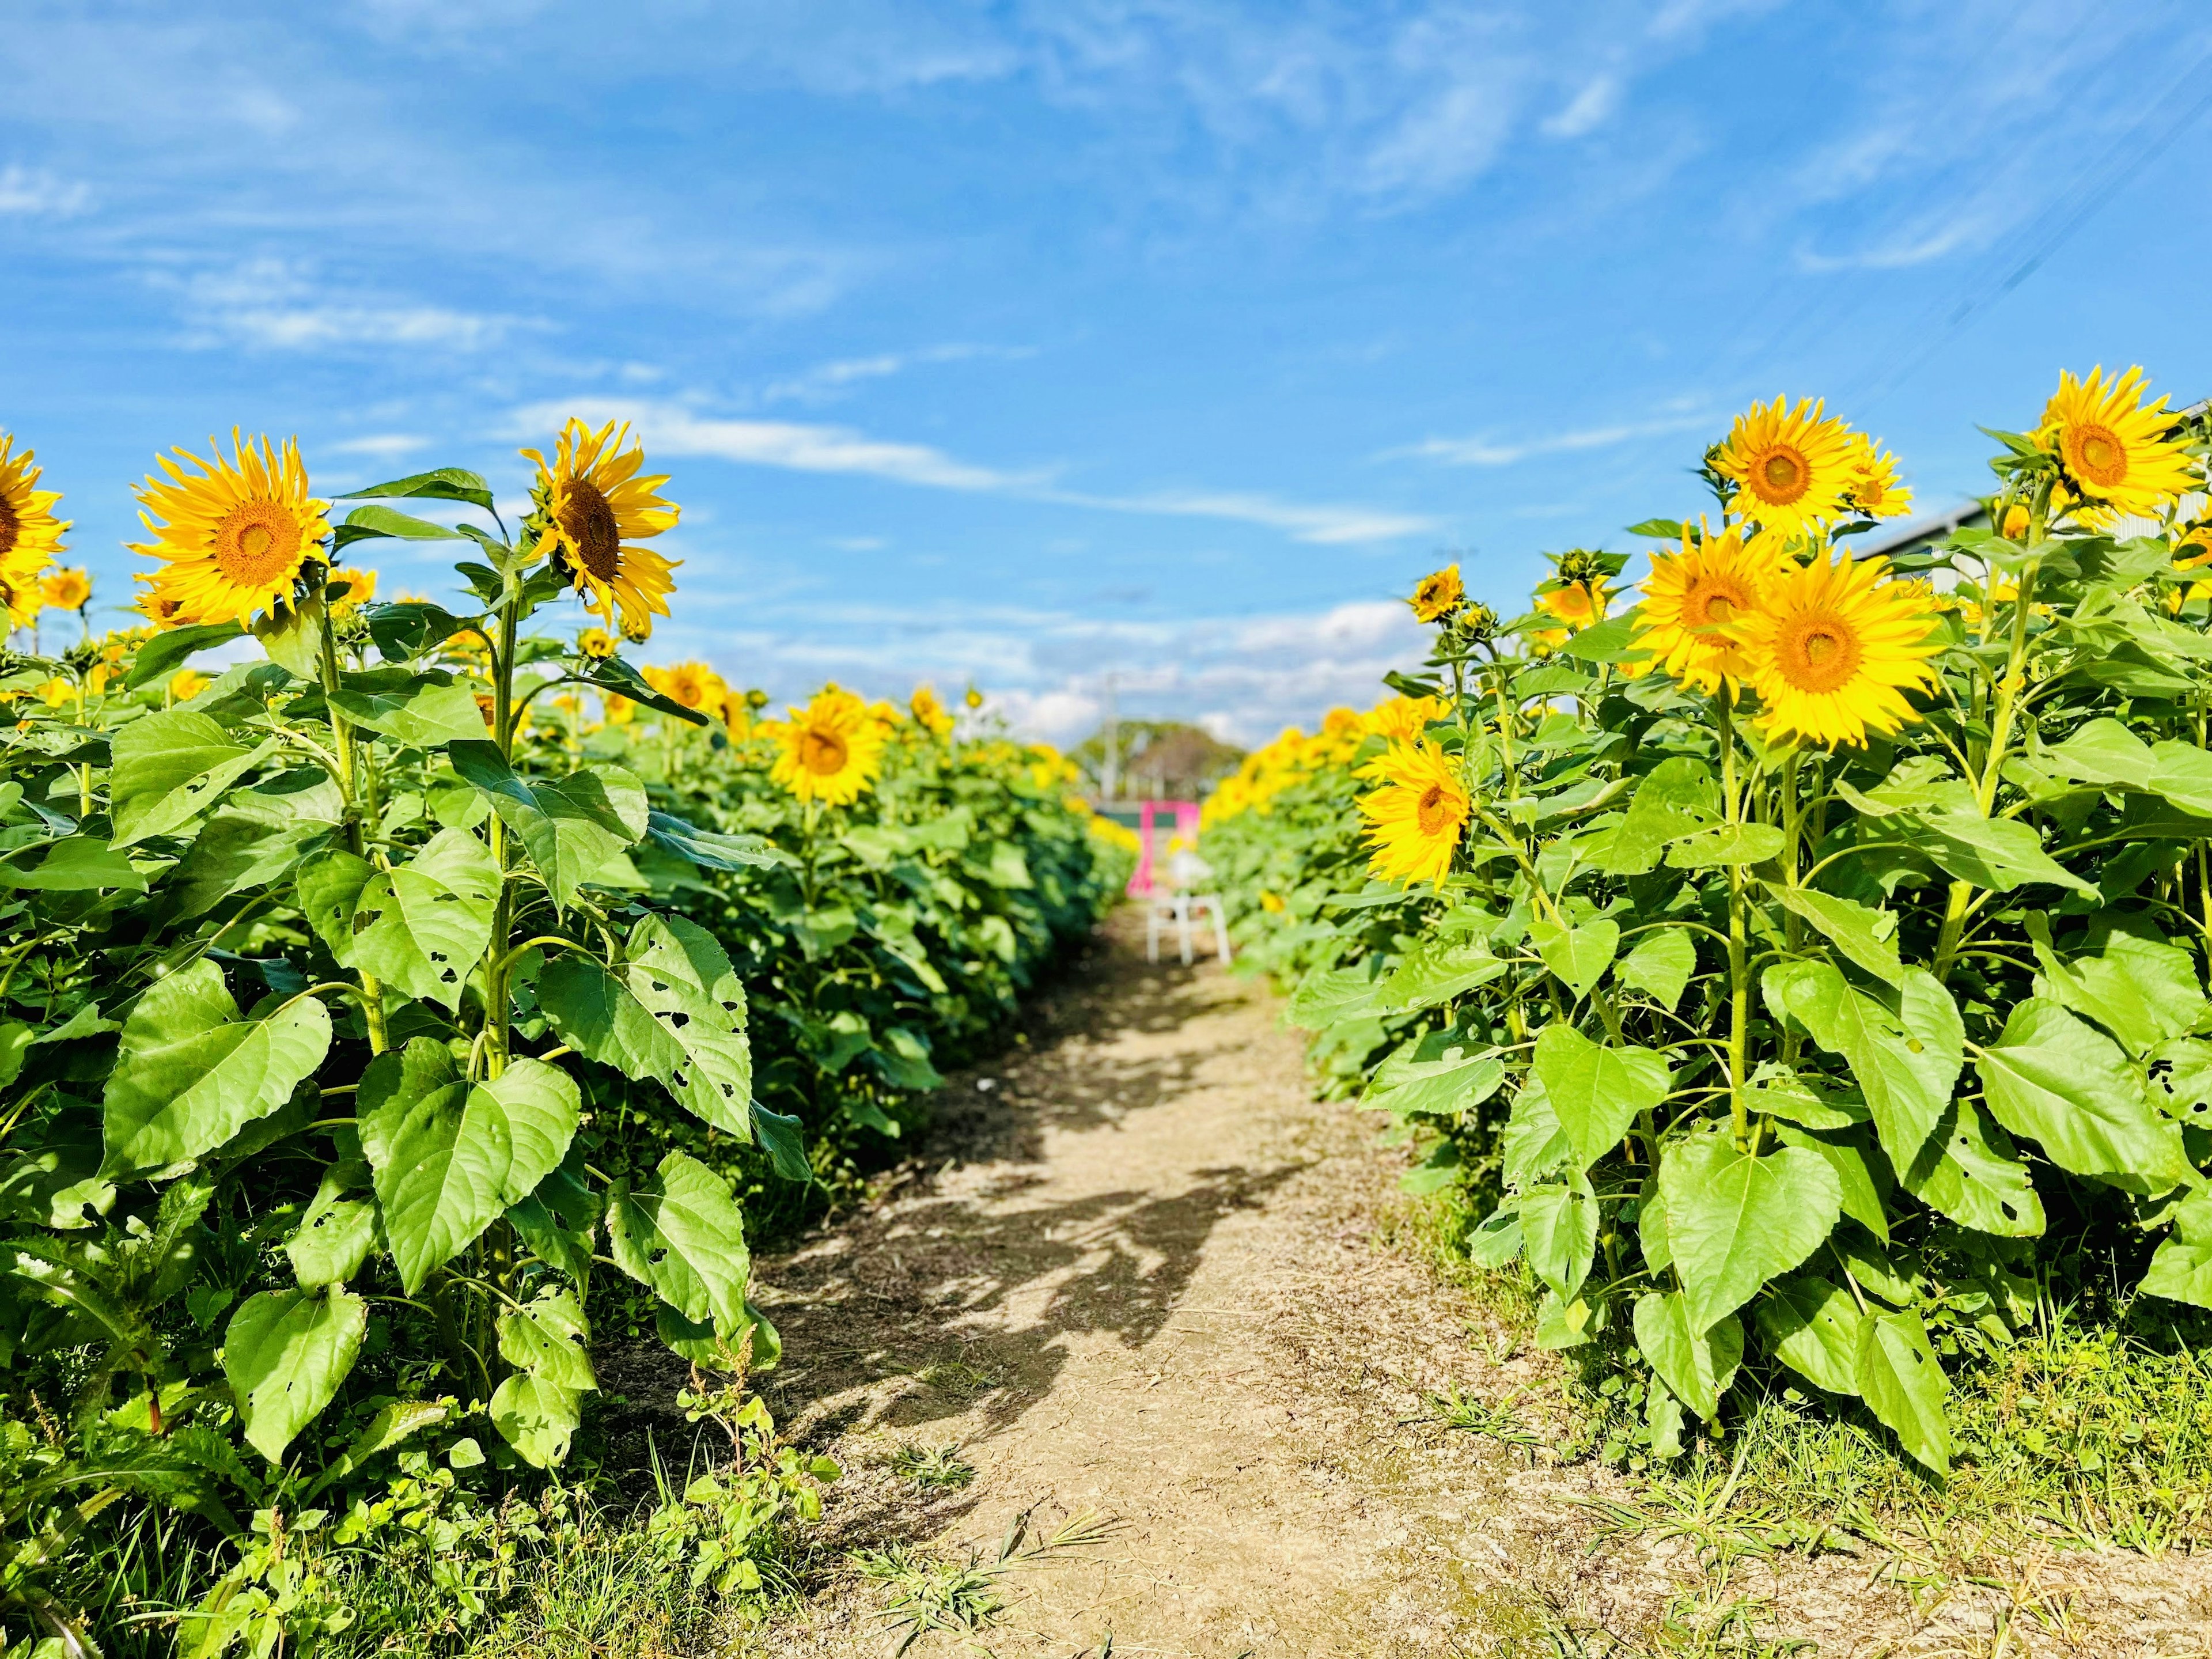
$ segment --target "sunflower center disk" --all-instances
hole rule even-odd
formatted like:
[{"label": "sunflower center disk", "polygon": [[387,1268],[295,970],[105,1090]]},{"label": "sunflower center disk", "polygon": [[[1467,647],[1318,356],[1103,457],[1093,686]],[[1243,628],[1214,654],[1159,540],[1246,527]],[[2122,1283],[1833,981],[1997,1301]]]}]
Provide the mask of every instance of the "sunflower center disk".
[{"label": "sunflower center disk", "polygon": [[269,587],[288,580],[298,569],[301,542],[301,530],[289,514],[273,502],[248,500],[236,505],[216,528],[212,559],[225,578],[241,587]]},{"label": "sunflower center disk", "polygon": [[1416,810],[1416,824],[1423,836],[1437,836],[1454,826],[1456,816],[1441,785],[1431,784],[1424,790],[1418,801]]},{"label": "sunflower center disk", "polygon": [[843,770],[848,762],[848,750],[844,741],[835,733],[811,729],[802,735],[799,744],[799,758],[802,765],[810,772],[819,776],[831,776]]},{"label": "sunflower center disk", "polygon": [[1795,501],[1805,493],[1808,482],[1808,470],[1803,458],[1793,450],[1780,447],[1769,453],[1759,465],[1755,475],[1760,485],[1757,492],[1769,504],[1785,505]]},{"label": "sunflower center disk", "polygon": [[3,558],[14,550],[21,532],[21,522],[12,507],[4,501],[0,501],[0,558]]},{"label": "sunflower center disk", "polygon": [[1857,670],[1863,654],[1856,632],[1844,618],[1830,616],[1802,619],[1783,641],[1784,649],[1778,654],[1784,677],[1798,690],[1814,693],[1832,691],[1848,681]]},{"label": "sunflower center disk", "polygon": [[2087,481],[2109,489],[2123,483],[2128,471],[2125,447],[2110,430],[2095,425],[2079,428],[2076,445],[2077,470]]},{"label": "sunflower center disk", "polygon": [[580,562],[591,575],[603,581],[613,580],[620,569],[620,529],[615,513],[604,495],[586,479],[572,479],[560,515],[562,527]]}]

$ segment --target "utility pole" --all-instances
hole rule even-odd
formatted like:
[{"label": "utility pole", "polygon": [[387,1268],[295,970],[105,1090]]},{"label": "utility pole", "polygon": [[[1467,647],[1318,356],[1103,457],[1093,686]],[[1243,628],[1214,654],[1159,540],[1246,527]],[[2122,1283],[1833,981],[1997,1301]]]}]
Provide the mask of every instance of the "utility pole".
[{"label": "utility pole", "polygon": [[1102,773],[1102,793],[1106,801],[1112,802],[1119,797],[1119,742],[1115,674],[1109,672],[1105,683],[1106,718],[1105,722],[1104,757]]}]

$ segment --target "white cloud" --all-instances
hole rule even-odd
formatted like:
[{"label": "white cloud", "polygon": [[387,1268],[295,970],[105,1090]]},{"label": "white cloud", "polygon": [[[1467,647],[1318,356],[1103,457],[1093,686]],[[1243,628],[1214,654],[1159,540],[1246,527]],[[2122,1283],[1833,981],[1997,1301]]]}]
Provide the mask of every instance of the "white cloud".
[{"label": "white cloud", "polygon": [[1795,258],[1799,268],[1811,273],[1824,273],[1856,270],[1900,270],[1929,263],[1960,251],[1976,249],[1984,243],[1994,227],[1978,213],[1953,216],[1931,227],[1912,229],[1866,249],[1841,254],[1821,254],[1808,246],[1800,247]]},{"label": "white cloud", "polygon": [[419,346],[471,352],[499,343],[517,330],[544,327],[524,319],[325,289],[309,267],[298,262],[263,258],[223,271],[203,272],[181,280],[156,279],[181,289],[188,313],[205,343],[227,342],[278,350],[308,351],[359,346]]},{"label": "white cloud", "polygon": [[1300,503],[1249,492],[1169,491],[1129,495],[1071,490],[1054,484],[1055,468],[1015,471],[964,462],[928,446],[879,440],[848,428],[817,424],[702,416],[680,405],[586,398],[577,403],[546,404],[517,412],[517,428],[533,431],[575,412],[594,421],[618,419],[631,421],[650,448],[662,454],[711,456],[734,462],[808,472],[869,476],[921,487],[987,494],[1099,511],[1243,522],[1287,532],[1297,541],[1326,545],[1372,543],[1433,532],[1437,521],[1422,515],[1364,507]]},{"label": "white cloud", "polygon": [[65,180],[46,170],[11,164],[0,171],[0,215],[67,217],[86,210],[93,200],[89,186],[82,182]]},{"label": "white cloud", "polygon": [[362,455],[381,460],[397,460],[426,447],[433,441],[427,437],[401,434],[366,434],[325,446],[333,453]]},{"label": "white cloud", "polygon": [[1502,441],[1487,438],[1432,438],[1389,453],[1419,457],[1453,465],[1504,466],[1536,456],[1609,447],[1641,438],[1683,431],[1711,424],[1715,417],[1708,413],[1686,413],[1648,422],[1592,428],[1519,441]]},{"label": "white cloud", "polygon": [[1565,108],[1542,123],[1540,130],[1547,136],[1565,139],[1584,136],[1603,124],[1619,106],[1621,88],[1617,78],[1610,74],[1601,74],[1589,80]]},{"label": "white cloud", "polygon": [[817,403],[830,400],[858,383],[897,375],[912,368],[986,357],[1016,358],[1030,355],[1020,349],[954,343],[912,350],[838,360],[819,365],[798,375],[770,383],[759,394],[763,404],[787,401]]},{"label": "white cloud", "polygon": [[1269,739],[1287,724],[1311,728],[1331,705],[1369,706],[1387,694],[1382,674],[1419,661],[1428,638],[1401,603],[1362,600],[1310,612],[1133,621],[1106,619],[1092,612],[946,604],[939,609],[836,606],[837,629],[822,633],[820,605],[800,596],[764,604],[757,593],[727,605],[732,627],[715,626],[716,605],[694,592],[683,616],[656,629],[655,642],[675,654],[702,656],[741,683],[762,684],[780,702],[800,699],[830,678],[872,696],[900,697],[925,680],[947,693],[974,682],[1024,734],[1067,744],[1088,734],[1103,719],[1109,672],[1123,717],[1199,720],[1225,739],[1249,745]]}]

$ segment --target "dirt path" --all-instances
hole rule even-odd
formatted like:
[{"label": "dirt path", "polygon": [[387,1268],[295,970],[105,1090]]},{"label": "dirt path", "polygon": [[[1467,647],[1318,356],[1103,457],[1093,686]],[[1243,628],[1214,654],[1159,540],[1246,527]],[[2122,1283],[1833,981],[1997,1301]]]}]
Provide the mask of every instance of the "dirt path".
[{"label": "dirt path", "polygon": [[[1713,1630],[1713,1608],[1747,1594],[1792,1633],[1819,1637],[1821,1653],[2199,1652],[2143,1626],[2122,1645],[2004,1638],[2014,1596],[1974,1589],[1941,1601],[1846,1557],[1711,1584],[1681,1541],[1589,1549],[1595,1524],[1575,1498],[1624,1495],[1602,1468],[1438,1426],[1425,1396],[1456,1383],[1494,1401],[1530,1389],[1518,1409],[1540,1426],[1552,1360],[1516,1350],[1504,1326],[1387,1243],[1402,1156],[1377,1146],[1373,1121],[1310,1098],[1299,1049],[1265,992],[1212,967],[1152,969],[1118,933],[1042,1010],[1027,1043],[997,1069],[954,1081],[920,1167],[874,1207],[759,1272],[789,1358],[763,1386],[786,1428],[847,1467],[828,1511],[832,1551],[915,1545],[924,1559],[991,1558],[1016,1516],[1039,1534],[1086,1515],[1110,1522],[1110,1535],[1001,1575],[1002,1613],[969,1636],[925,1636],[914,1651],[1018,1655],[1219,1656],[1553,1654],[1553,1631],[1645,1644],[1666,1624]],[[884,1655],[902,1635],[882,1616],[901,1588],[852,1571],[753,1648],[776,1654]],[[893,1467],[894,1455],[955,1445],[975,1476],[965,1487],[928,1487]],[[2171,1634],[2197,1622],[2185,1596],[2152,1622]],[[1701,1650],[1751,1651],[1708,1638]]]}]

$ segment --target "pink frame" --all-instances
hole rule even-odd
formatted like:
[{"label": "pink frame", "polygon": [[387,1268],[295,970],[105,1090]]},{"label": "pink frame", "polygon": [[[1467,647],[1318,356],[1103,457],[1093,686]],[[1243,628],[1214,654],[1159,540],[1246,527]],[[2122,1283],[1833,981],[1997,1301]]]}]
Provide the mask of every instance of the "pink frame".
[{"label": "pink frame", "polygon": [[1175,818],[1174,835],[1196,846],[1200,810],[1198,803],[1181,800],[1146,800],[1139,804],[1140,858],[1126,890],[1132,897],[1148,897],[1155,892],[1155,814],[1158,810],[1172,808]]}]

